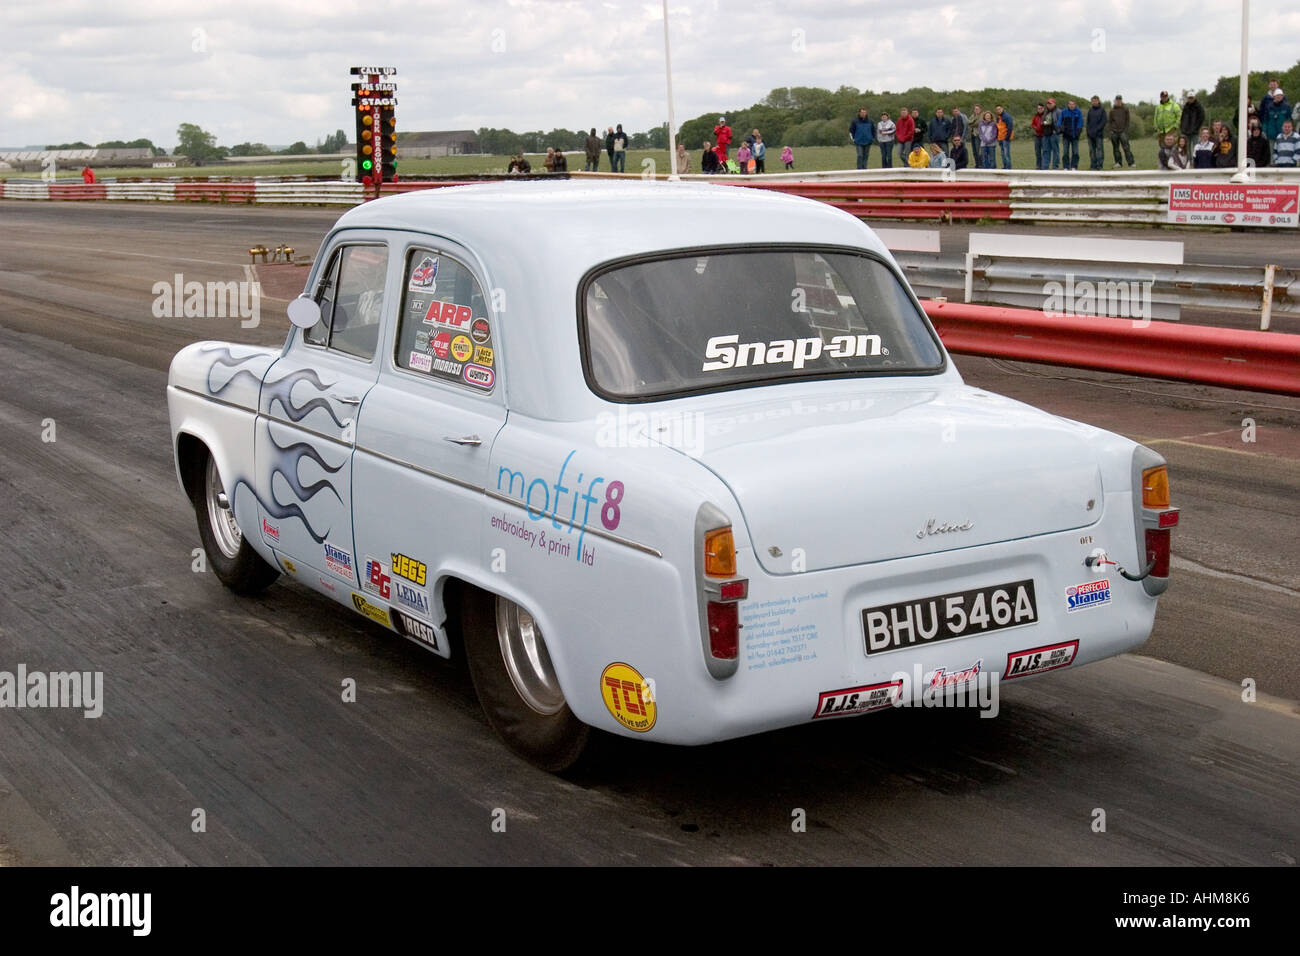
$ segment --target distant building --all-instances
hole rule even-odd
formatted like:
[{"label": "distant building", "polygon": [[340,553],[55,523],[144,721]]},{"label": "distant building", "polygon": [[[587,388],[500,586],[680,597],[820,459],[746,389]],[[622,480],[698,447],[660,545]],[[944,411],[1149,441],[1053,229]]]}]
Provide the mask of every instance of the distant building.
[{"label": "distant building", "polygon": [[397,134],[398,158],[424,159],[461,154],[477,154],[481,152],[478,136],[475,130],[455,130],[451,131],[403,132],[399,130]]},{"label": "distant building", "polygon": [[145,147],[126,148],[98,148],[63,150],[25,150],[0,152],[0,161],[6,162],[10,167],[25,171],[33,171],[47,169],[51,160],[58,166],[70,166],[97,165],[131,167],[152,167],[156,159],[189,164],[183,157],[155,157],[152,151]]}]

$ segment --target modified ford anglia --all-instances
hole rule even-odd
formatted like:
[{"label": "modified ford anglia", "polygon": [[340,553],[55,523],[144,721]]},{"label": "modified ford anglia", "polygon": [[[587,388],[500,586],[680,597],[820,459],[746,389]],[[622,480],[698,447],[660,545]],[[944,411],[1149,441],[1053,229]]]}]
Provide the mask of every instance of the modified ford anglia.
[{"label": "modified ford anglia", "polygon": [[889,252],[863,222],[824,203],[734,187],[671,183],[523,182],[434,189],[370,202],[343,215],[324,241],[279,350],[203,341],[180,351],[171,365],[167,397],[179,479],[196,512],[201,541],[218,579],[241,595],[262,591],[283,574],[441,656],[464,654],[488,721],[512,749],[541,767],[561,771],[580,758],[594,729],[678,744],[698,744],[900,705],[909,682],[948,689],[985,675],[1016,680],[1076,667],[1129,650],[1147,639],[1169,574],[1172,509],[1165,460],[1136,442],[966,385]]}]

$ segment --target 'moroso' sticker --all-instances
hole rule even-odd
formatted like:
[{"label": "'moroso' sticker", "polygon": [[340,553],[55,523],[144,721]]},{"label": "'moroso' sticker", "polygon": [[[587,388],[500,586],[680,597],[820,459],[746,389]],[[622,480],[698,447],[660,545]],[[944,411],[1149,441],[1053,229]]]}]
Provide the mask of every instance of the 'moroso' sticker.
[{"label": "'moroso' sticker", "polygon": [[601,675],[601,694],[608,711],[624,727],[635,732],[642,733],[649,731],[655,724],[657,717],[657,706],[651,686],[636,669],[627,664],[619,662],[608,665]]}]

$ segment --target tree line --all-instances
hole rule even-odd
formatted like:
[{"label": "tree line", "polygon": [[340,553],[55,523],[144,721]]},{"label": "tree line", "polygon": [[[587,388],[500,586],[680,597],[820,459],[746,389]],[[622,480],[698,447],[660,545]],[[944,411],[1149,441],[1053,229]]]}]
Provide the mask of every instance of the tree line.
[{"label": "tree line", "polygon": [[[1016,118],[1030,119],[1037,104],[1052,96],[1061,107],[1072,98],[1086,111],[1091,96],[1097,95],[1108,110],[1116,94],[1123,95],[1131,115],[1130,136],[1137,137],[1153,131],[1155,101],[1130,102],[1124,91],[1106,87],[1102,77],[1094,89],[1077,91],[1050,89],[1038,91],[998,88],[971,90],[937,91],[928,87],[914,87],[902,92],[871,92],[844,85],[834,91],[815,87],[789,87],[773,89],[762,101],[744,109],[706,113],[682,123],[678,139],[691,150],[699,149],[706,138],[711,141],[718,118],[724,115],[736,134],[759,128],[769,146],[839,146],[848,143],[848,124],[861,106],[875,119],[884,110],[895,118],[902,107],[918,109],[927,121],[939,107],[947,112],[955,105],[967,113],[975,103],[990,111],[999,104]],[[1221,76],[1212,91],[1179,87],[1176,67],[1172,67],[1166,89],[1182,103],[1186,95],[1195,91],[1209,118],[1230,122],[1238,107],[1239,76]],[[1258,103],[1270,79],[1277,79],[1284,90],[1300,90],[1300,61],[1287,70],[1250,72],[1248,91],[1250,99]]]},{"label": "tree line", "polygon": [[[699,149],[706,138],[711,141],[718,116],[725,116],[732,130],[742,134],[757,127],[768,144],[778,146],[836,146],[848,143],[848,124],[861,106],[875,119],[884,110],[895,118],[902,107],[918,109],[926,120],[939,108],[960,107],[965,113],[975,104],[989,110],[1000,104],[1017,119],[1029,119],[1037,103],[1054,96],[1059,106],[1074,98],[1084,110],[1092,95],[1097,95],[1108,109],[1118,91],[1106,88],[1101,77],[1096,88],[1084,91],[989,88],[977,90],[937,91],[929,87],[914,87],[902,92],[875,92],[842,85],[834,91],[817,87],[780,87],[748,108],[705,113],[682,123],[677,138],[691,150]],[[313,148],[301,140],[277,151],[262,143],[245,142],[228,147],[217,145],[216,136],[191,123],[182,123],[177,130],[178,144],[173,152],[199,163],[238,156],[327,154],[345,152],[351,143],[343,129],[317,140]],[[509,129],[484,127],[477,130],[480,152],[496,155],[545,152],[548,146],[567,151],[583,150],[588,129],[515,132]],[[1179,88],[1175,66],[1166,87],[1182,103],[1188,93],[1195,92],[1210,119],[1231,120],[1237,109],[1238,76],[1221,76],[1212,91]],[[1277,79],[1285,91],[1300,91],[1300,63],[1285,70],[1251,72],[1248,93],[1257,104],[1270,79]],[[627,131],[629,149],[668,149],[667,123],[639,132]],[[1130,136],[1137,137],[1152,131],[1154,101],[1127,102],[1131,114]],[[158,156],[166,153],[146,138],[129,141],[112,140],[93,146],[82,141],[49,146],[45,149],[149,148]],[[610,122],[593,124],[603,141]]]}]

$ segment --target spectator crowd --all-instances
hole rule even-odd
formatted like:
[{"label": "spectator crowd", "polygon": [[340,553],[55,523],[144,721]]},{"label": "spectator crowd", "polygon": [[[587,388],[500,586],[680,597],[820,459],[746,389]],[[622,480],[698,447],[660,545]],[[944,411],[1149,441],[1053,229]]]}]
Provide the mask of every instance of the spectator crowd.
[{"label": "spectator crowd", "polygon": [[[1130,142],[1132,116],[1121,95],[1115,95],[1108,109],[1095,94],[1085,108],[1070,98],[1062,109],[1052,96],[1037,104],[1025,130],[1001,104],[988,111],[975,104],[967,114],[959,105],[938,109],[926,120],[914,106],[899,109],[896,117],[884,110],[873,120],[864,106],[848,124],[848,137],[856,151],[857,169],[869,169],[873,146],[879,150],[881,169],[899,165],[913,168],[992,169],[1012,169],[1011,143],[1020,135],[1032,135],[1036,169],[1078,170],[1081,159],[1081,143],[1086,139],[1088,169],[1104,170],[1108,142],[1115,170],[1136,165]],[[1240,118],[1235,111],[1230,125],[1219,118],[1210,122],[1195,93],[1188,93],[1181,105],[1164,90],[1153,114],[1159,169],[1237,168],[1240,146],[1236,137]],[[1277,80],[1271,80],[1261,101],[1247,108],[1245,147],[1247,160],[1255,166],[1296,167],[1300,162],[1300,102],[1293,108]],[[701,173],[761,174],[766,172],[767,146],[755,128],[731,151],[735,136],[725,117],[719,117],[711,138],[704,141],[699,164]],[[601,154],[605,152],[611,172],[625,172],[628,137],[620,124],[608,128],[603,139],[593,126],[585,141],[585,171],[599,171]],[[545,162],[546,172],[568,172],[565,153],[548,147]],[[692,173],[691,153],[679,142],[673,161],[677,174]],[[530,173],[532,165],[520,154],[511,159],[508,173]],[[795,169],[793,149],[786,144],[778,154],[785,171]]]},{"label": "spectator crowd", "polygon": [[[1018,136],[1015,119],[1000,104],[989,111],[975,104],[967,115],[959,106],[936,109],[927,122],[914,107],[900,109],[896,121],[884,110],[875,121],[863,107],[849,123],[849,138],[857,152],[857,169],[869,169],[872,146],[879,148],[881,169],[893,167],[896,155],[900,164],[914,167],[985,168],[1012,168],[1011,143]],[[1107,110],[1098,96],[1092,96],[1085,111],[1075,99],[1068,99],[1063,110],[1052,96],[1037,104],[1028,124],[1034,142],[1035,169],[1078,170],[1081,159],[1081,144],[1086,138],[1088,169],[1104,170],[1109,141],[1115,170],[1136,165],[1130,142],[1132,115],[1119,94]],[[1154,123],[1160,169],[1237,167],[1238,155],[1234,131],[1239,128],[1239,117],[1234,113],[1231,125],[1219,119],[1208,125],[1206,112],[1192,92],[1181,106],[1164,90],[1155,109]],[[1300,103],[1293,107],[1275,79],[1257,106],[1250,104],[1247,111],[1246,156],[1256,166],[1295,167],[1300,160]]]}]

